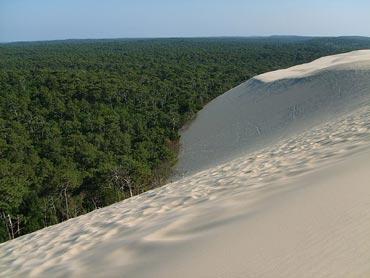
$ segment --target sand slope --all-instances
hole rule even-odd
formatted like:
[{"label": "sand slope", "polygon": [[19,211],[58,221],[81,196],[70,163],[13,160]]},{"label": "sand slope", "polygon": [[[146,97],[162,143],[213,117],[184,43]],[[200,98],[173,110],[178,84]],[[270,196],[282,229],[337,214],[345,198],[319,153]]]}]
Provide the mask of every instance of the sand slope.
[{"label": "sand slope", "polygon": [[324,57],[310,63],[283,70],[266,73],[249,80],[212,101],[199,113],[196,119],[183,133],[181,139],[182,147],[177,168],[177,176],[179,177],[197,172],[201,169],[206,169],[273,143],[299,132],[353,110],[365,101],[370,100],[370,50],[363,50],[332,56]]},{"label": "sand slope", "polygon": [[[331,117],[314,127],[287,137],[253,152],[238,156],[230,160],[172,183],[116,204],[5,243],[0,245],[0,277],[7,277],[170,277],[370,277],[370,140],[370,103],[364,98],[348,113],[340,112],[341,116]],[[364,96],[369,87],[362,90]]]}]

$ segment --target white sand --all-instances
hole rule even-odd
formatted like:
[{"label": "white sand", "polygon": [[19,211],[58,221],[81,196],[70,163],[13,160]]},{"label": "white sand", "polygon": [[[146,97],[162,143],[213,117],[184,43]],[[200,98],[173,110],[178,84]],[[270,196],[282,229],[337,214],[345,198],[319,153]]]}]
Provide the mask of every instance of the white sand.
[{"label": "white sand", "polygon": [[323,70],[335,70],[342,67],[344,68],[351,64],[356,66],[356,68],[365,61],[370,61],[370,50],[361,50],[342,54],[323,57],[316,60],[312,62],[280,70],[269,72],[255,77],[255,79],[265,82],[271,82],[280,80],[285,79],[290,79],[301,78],[310,76],[314,75]]},{"label": "white sand", "polygon": [[370,102],[359,102],[356,109],[295,135],[286,138],[254,152],[249,153],[162,187],[88,214],[0,245],[0,277],[172,277],[370,277]]},{"label": "white sand", "polygon": [[180,142],[182,146],[177,167],[177,177],[190,175],[198,171],[207,169],[270,145],[321,123],[328,121],[355,109],[362,103],[370,100],[370,50],[362,50],[334,56],[325,57],[308,64],[296,66],[292,68],[261,75],[249,80],[212,101],[199,113],[196,119],[182,134]]}]

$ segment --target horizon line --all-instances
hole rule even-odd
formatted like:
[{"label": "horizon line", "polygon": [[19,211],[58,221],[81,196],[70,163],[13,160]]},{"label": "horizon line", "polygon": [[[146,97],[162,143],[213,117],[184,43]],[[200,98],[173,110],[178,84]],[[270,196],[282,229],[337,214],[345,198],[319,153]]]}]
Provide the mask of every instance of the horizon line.
[{"label": "horizon line", "polygon": [[157,36],[149,37],[151,36],[145,37],[122,37],[90,38],[69,38],[38,40],[26,40],[4,41],[0,41],[0,44],[27,43],[48,42],[78,41],[97,40],[145,40],[168,39],[201,39],[224,38],[271,38],[278,37],[285,38],[289,37],[304,38],[363,38],[370,39],[370,36],[360,35],[281,35],[277,34],[275,35],[251,35],[247,36],[235,35],[206,36]]}]

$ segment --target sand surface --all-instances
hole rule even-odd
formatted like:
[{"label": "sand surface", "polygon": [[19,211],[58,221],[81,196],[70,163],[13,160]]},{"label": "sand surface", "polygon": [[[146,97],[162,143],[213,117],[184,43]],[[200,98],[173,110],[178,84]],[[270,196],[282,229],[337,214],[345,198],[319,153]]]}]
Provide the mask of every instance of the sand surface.
[{"label": "sand surface", "polygon": [[[352,102],[335,117],[323,117],[321,122],[303,131],[298,131],[256,150],[237,156],[227,161],[185,177],[172,183],[88,214],[16,239],[0,245],[0,277],[167,277],[311,277],[370,277],[370,103],[365,97],[358,101]],[[367,88],[362,88],[361,92],[364,97]],[[362,76],[366,73],[361,69]]]},{"label": "sand surface", "polygon": [[210,168],[237,157],[265,147],[322,123],[354,110],[370,99],[370,49],[321,58],[311,63],[301,65],[286,69],[263,74],[245,82],[209,103],[203,110],[199,112],[195,121],[181,134],[181,149],[175,179],[183,177],[205,169]]},{"label": "sand surface", "polygon": [[359,64],[361,64],[365,61],[370,59],[370,52],[367,50],[361,50],[337,55],[333,55],[320,58],[310,63],[295,66],[287,69],[283,69],[266,73],[255,77],[257,79],[264,82],[271,82],[280,80],[285,79],[293,79],[302,78],[315,75],[321,71],[328,70],[336,70],[351,67],[351,65],[356,65],[356,69],[359,69]]}]

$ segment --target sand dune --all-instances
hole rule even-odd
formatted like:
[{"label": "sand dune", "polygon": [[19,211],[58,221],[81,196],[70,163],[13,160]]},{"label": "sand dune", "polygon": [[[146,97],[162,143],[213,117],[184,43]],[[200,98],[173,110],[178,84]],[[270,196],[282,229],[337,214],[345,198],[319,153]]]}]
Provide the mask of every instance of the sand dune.
[{"label": "sand dune", "polygon": [[[339,101],[336,97],[327,102],[328,112],[314,108],[307,121],[301,121],[305,131],[292,125],[285,135],[245,152],[241,155],[234,155],[227,162],[217,161],[216,165],[164,186],[88,214],[19,238],[0,245],[0,276],[9,277],[205,277],[370,277],[370,271],[370,122],[370,103],[367,97],[370,93],[370,86],[360,78],[367,76],[366,67],[361,66],[359,70],[354,69],[347,73],[357,82],[341,88],[353,88],[353,92],[342,92],[349,97]],[[328,69],[325,76],[338,74],[334,68],[332,74]],[[316,72],[312,77],[322,78]],[[276,93],[285,96],[283,91]]]},{"label": "sand dune", "polygon": [[260,75],[242,84],[210,102],[198,115],[195,121],[183,132],[181,140],[182,150],[179,157],[177,172],[178,177],[184,176],[206,169],[269,145],[326,121],[349,112],[370,99],[370,50],[362,50],[349,53],[321,58],[311,63]]}]

